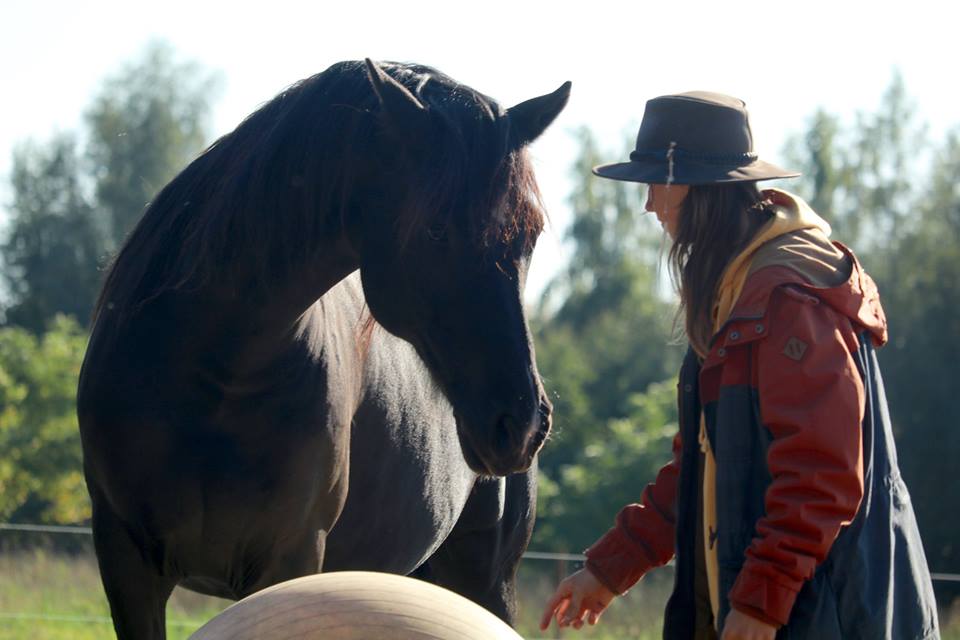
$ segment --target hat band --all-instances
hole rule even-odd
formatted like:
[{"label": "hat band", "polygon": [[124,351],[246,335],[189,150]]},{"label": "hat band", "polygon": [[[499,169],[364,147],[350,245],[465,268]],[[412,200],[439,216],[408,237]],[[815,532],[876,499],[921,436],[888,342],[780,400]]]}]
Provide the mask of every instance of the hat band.
[{"label": "hat band", "polygon": [[669,150],[657,151],[632,151],[629,156],[631,161],[652,160],[669,160],[671,155],[673,159],[678,160],[685,159],[704,164],[729,165],[744,166],[755,162],[758,158],[758,154],[753,152],[723,154],[691,151],[675,148]]}]

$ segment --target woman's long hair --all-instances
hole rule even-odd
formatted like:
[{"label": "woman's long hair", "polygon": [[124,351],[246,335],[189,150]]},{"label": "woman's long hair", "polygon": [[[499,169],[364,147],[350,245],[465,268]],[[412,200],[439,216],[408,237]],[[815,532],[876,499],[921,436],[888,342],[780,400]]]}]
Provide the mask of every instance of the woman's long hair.
[{"label": "woman's long hair", "polygon": [[742,251],[761,228],[773,217],[772,204],[765,200],[755,182],[738,182],[715,185],[691,186],[682,203],[677,225],[676,236],[669,253],[671,278],[681,297],[677,319],[685,315],[685,331],[693,348],[702,355],[707,353],[714,331],[714,309],[720,280],[729,262]]}]

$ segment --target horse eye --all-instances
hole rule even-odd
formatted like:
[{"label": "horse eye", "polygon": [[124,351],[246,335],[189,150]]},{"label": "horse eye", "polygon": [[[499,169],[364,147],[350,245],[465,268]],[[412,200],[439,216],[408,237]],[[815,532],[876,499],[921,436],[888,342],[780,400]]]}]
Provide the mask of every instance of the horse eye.
[{"label": "horse eye", "polygon": [[447,232],[446,225],[441,223],[435,223],[437,224],[430,225],[427,230],[427,234],[430,239],[437,242],[441,242],[447,240]]}]

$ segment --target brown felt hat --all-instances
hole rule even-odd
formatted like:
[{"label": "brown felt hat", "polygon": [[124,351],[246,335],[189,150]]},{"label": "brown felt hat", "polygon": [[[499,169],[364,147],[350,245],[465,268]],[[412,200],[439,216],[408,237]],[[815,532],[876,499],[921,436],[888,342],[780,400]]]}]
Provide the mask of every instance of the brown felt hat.
[{"label": "brown felt hat", "polygon": [[753,148],[753,139],[745,103],[737,98],[717,93],[696,91],[658,97],[647,101],[637,138],[636,146],[628,161],[597,166],[593,170],[596,175],[610,179],[657,184],[698,185],[798,177],[800,173],[787,170],[759,159]]}]

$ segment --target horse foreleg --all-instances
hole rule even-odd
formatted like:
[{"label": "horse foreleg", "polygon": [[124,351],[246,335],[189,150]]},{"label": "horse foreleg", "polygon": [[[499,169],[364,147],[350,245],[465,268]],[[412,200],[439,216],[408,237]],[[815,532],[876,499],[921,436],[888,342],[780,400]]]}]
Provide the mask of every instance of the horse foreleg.
[{"label": "horse foreleg", "polygon": [[483,606],[509,624],[514,625],[517,610],[516,595],[516,572],[532,533],[535,518],[537,469],[535,465],[525,473],[511,475],[504,479],[480,479],[475,486],[453,531],[428,561],[428,568],[415,571],[414,576],[425,578],[456,592]]},{"label": "horse foreleg", "polygon": [[126,527],[107,505],[95,499],[93,513],[94,543],[102,580],[118,640],[161,640],[166,637],[165,620],[165,609],[167,601],[176,584],[175,580],[161,575],[150,563],[146,553],[132,539]]}]

